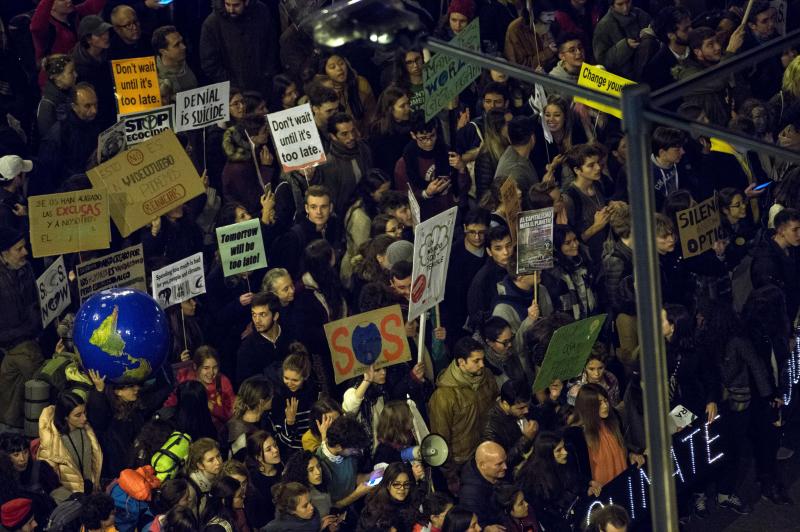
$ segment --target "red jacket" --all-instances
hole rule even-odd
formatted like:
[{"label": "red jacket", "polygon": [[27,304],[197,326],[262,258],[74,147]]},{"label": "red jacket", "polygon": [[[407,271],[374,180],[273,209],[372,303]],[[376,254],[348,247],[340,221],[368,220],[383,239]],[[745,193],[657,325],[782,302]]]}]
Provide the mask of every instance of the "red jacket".
[{"label": "red jacket", "polygon": [[[41,62],[44,55],[50,55],[56,53],[70,53],[77,42],[77,27],[81,18],[88,15],[99,14],[105,6],[107,0],[86,0],[75,7],[76,18],[71,16],[68,23],[63,23],[51,17],[51,11],[55,0],[41,0],[37,6],[30,21],[30,30],[33,40],[37,65]],[[46,80],[44,72],[40,70],[39,83],[43,87]]]},{"label": "red jacket", "polygon": [[[232,416],[235,396],[230,380],[224,375],[219,373],[217,379],[210,384],[206,385],[207,396],[209,401],[214,406],[210,410],[213,422],[218,431],[223,427]],[[195,370],[191,368],[186,368],[178,372],[176,376],[176,380],[178,384],[191,380],[198,380]],[[171,407],[177,405],[177,396],[174,390],[164,403],[163,407]]]}]

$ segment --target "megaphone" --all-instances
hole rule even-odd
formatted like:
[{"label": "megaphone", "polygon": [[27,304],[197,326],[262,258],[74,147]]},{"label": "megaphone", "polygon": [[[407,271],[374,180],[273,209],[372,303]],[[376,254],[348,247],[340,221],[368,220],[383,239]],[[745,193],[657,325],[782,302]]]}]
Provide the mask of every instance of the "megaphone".
[{"label": "megaphone", "polygon": [[435,433],[431,433],[426,436],[418,446],[405,448],[401,452],[402,461],[409,462],[416,460],[422,461],[429,466],[438,467],[445,463],[449,455],[449,449],[447,443],[443,437]]}]

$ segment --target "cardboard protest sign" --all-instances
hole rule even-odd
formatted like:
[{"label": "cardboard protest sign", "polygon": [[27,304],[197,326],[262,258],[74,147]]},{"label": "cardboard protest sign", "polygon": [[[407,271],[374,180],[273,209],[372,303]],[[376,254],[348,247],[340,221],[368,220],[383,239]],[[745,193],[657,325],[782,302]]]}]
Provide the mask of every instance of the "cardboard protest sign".
[{"label": "cardboard protest sign", "polygon": [[[437,53],[424,65],[423,72],[424,102],[425,121],[429,121],[452,101],[480,75],[481,71],[480,67],[471,65],[442,53]],[[480,30],[479,21],[476,17],[470,24],[450,41],[452,45],[473,51],[480,52]]]},{"label": "cardboard protest sign", "polygon": [[[590,88],[602,93],[617,97],[621,97],[622,87],[628,85],[636,83],[635,82],[609,72],[598,66],[594,66],[584,62],[579,73],[578,85]],[[574,101],[608,114],[622,119],[622,114],[620,110],[584,98],[576,97]]]},{"label": "cardboard protest sign", "polygon": [[715,242],[724,238],[724,231],[720,225],[720,217],[716,197],[712,197],[683,211],[678,211],[676,216],[680,238],[683,257],[688,258],[698,255],[712,248]]},{"label": "cardboard protest sign", "polygon": [[421,211],[419,203],[414,194],[412,189],[410,185],[408,185],[408,192],[407,192],[412,221],[415,226],[421,222]]},{"label": "cardboard protest sign", "polygon": [[119,121],[98,135],[97,162],[102,163],[108,160],[127,148],[125,132],[125,125],[124,121]]},{"label": "cardboard protest sign", "polygon": [[116,60],[112,61],[112,72],[114,77],[118,114],[128,114],[138,112],[161,106],[161,99],[155,60],[153,56],[137,58]]},{"label": "cardboard protest sign", "polygon": [[300,170],[321,164],[326,161],[326,157],[311,109],[310,104],[305,104],[267,115],[267,117],[275,147],[278,153],[284,172]]},{"label": "cardboard protest sign", "polygon": [[152,280],[151,284],[153,297],[157,300],[161,307],[165,309],[170,306],[190,299],[202,294],[206,293],[203,263],[203,254],[199,252],[191,256],[160,269],[152,272]]},{"label": "cardboard protest sign", "polygon": [[230,117],[229,97],[230,85],[229,81],[209,85],[186,91],[181,92],[176,95],[176,122],[175,131],[179,132],[197,129],[222,121],[228,121]]},{"label": "cardboard protest sign", "polygon": [[452,208],[431,218],[415,226],[412,277],[412,287],[407,320],[412,321],[444,299],[445,283],[454,233],[457,207]]},{"label": "cardboard protest sign", "polygon": [[30,228],[30,239],[34,258],[68,253],[108,248],[111,240],[108,195],[105,190],[89,189],[62,193],[37,196],[31,196],[28,201]]},{"label": "cardboard protest sign", "polygon": [[503,184],[500,191],[500,198],[511,235],[512,243],[517,243],[517,221],[518,215],[521,209],[521,201],[518,187],[513,177],[509,177]]},{"label": "cardboard protest sign", "polygon": [[517,275],[527,274],[553,267],[553,241],[554,211],[552,207],[522,212],[518,214],[517,234],[518,238],[517,251]]},{"label": "cardboard protest sign", "polygon": [[787,0],[772,0],[769,2],[771,7],[775,9],[776,13],[775,22],[775,29],[778,35],[786,35],[786,24],[788,4]]},{"label": "cardboard protest sign", "polygon": [[405,327],[400,306],[395,305],[388,307],[356,315],[325,324],[324,328],[332,358],[335,380],[337,384],[357,376],[363,374],[369,365],[374,364],[377,368],[385,367],[411,360],[411,354],[405,331]]},{"label": "cardboard protest sign", "polygon": [[561,327],[553,334],[547,349],[542,365],[537,374],[534,384],[534,391],[539,391],[545,389],[556,379],[566,380],[580,375],[605,321],[607,314],[600,314]]},{"label": "cardboard protest sign", "polygon": [[124,124],[125,137],[126,147],[134,145],[148,140],[169,129],[174,129],[174,123],[173,106],[169,105],[141,112],[123,115],[118,115],[118,120]]},{"label": "cardboard protest sign", "polygon": [[225,277],[262,268],[267,267],[267,259],[262,240],[260,222],[257,218],[247,221],[216,228],[216,232],[221,261]]},{"label": "cardboard protest sign", "polygon": [[50,265],[36,281],[39,298],[39,303],[43,328],[47,327],[50,322],[68,308],[71,302],[71,296],[68,284],[68,278],[62,255],[57,260]]},{"label": "cardboard protest sign", "polygon": [[79,295],[81,303],[95,293],[108,288],[133,288],[147,292],[144,262],[143,246],[139,244],[120,251],[81,263],[76,267]]},{"label": "cardboard protest sign", "polygon": [[109,197],[111,216],[123,237],[152,222],[154,218],[160,216],[204,192],[205,187],[193,164],[173,132],[169,129],[153,138],[128,149],[102,164],[88,171],[87,175],[95,188],[105,188],[111,193]]}]

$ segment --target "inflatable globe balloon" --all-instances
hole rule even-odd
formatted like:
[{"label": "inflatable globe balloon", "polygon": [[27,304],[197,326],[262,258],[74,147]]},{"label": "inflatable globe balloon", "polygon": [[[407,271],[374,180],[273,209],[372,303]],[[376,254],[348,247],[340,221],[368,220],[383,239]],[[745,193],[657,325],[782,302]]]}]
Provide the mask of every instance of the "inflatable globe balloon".
[{"label": "inflatable globe balloon", "polygon": [[111,288],[92,295],[80,308],[76,316],[73,335],[75,347],[80,356],[84,368],[94,370],[111,382],[120,383],[141,382],[162,365],[167,356],[170,343],[170,332],[167,317],[156,301],[143,291],[127,288]]}]

